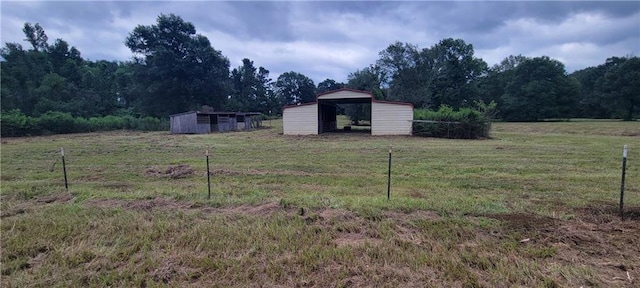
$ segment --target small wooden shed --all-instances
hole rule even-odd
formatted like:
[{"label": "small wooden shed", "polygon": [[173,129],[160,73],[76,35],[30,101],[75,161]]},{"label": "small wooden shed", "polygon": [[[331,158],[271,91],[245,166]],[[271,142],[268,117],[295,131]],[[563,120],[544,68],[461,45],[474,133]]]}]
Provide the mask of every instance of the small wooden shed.
[{"label": "small wooden shed", "polygon": [[204,134],[214,132],[219,132],[243,130],[249,130],[261,127],[262,118],[261,113],[253,112],[206,112],[190,111],[182,113],[170,115],[170,130],[172,134]]}]

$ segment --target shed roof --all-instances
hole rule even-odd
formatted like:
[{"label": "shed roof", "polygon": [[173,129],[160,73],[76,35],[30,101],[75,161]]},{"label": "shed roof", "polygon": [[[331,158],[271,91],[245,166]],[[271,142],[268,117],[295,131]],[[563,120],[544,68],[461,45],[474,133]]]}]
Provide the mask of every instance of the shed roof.
[{"label": "shed roof", "polygon": [[201,115],[259,115],[263,113],[257,112],[232,112],[216,111],[212,112],[194,111],[190,111],[186,112],[169,115],[169,117],[179,116],[184,115],[191,114],[195,113]]},{"label": "shed roof", "polygon": [[[340,89],[334,90],[323,93],[317,95],[316,100],[330,99],[334,99],[336,98],[331,96],[338,94],[340,99],[357,99],[366,98],[373,99],[373,95],[367,91],[358,90],[346,88],[342,88]],[[349,93],[340,93],[342,92],[351,92]]]},{"label": "shed roof", "polygon": [[[322,93],[317,95],[315,102],[303,103],[295,105],[284,106],[283,109],[292,108],[305,105],[310,105],[317,104],[319,100],[330,100],[334,102],[341,103],[361,103],[364,101],[368,102],[369,99],[371,102],[392,104],[401,105],[407,105],[413,107],[413,104],[405,102],[390,101],[382,100],[378,100],[374,98],[372,92],[345,88],[334,90]],[[351,93],[339,93],[341,92],[353,92]],[[339,96],[337,97],[331,97],[333,96]]]}]

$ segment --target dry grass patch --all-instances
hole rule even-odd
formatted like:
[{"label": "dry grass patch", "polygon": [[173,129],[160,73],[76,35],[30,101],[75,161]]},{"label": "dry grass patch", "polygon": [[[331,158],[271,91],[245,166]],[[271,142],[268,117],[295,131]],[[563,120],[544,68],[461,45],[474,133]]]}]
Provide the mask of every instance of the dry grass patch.
[{"label": "dry grass patch", "polygon": [[[65,267],[60,273],[68,285],[115,285],[128,283],[138,285],[226,285],[325,286],[342,284],[362,287],[396,285],[415,287],[428,285],[453,287],[498,286],[507,283],[526,286],[579,284],[615,287],[633,287],[638,268],[638,219],[619,220],[605,207],[576,208],[574,219],[565,220],[521,213],[449,218],[430,211],[418,210],[407,213],[387,210],[380,219],[370,219],[347,210],[326,208],[312,209],[290,206],[286,208],[276,202],[215,208],[168,198],[131,200],[97,199],[86,200],[82,207],[44,199],[65,199],[36,197],[28,202],[41,207],[3,218],[3,242],[14,247],[9,254],[3,254],[4,284],[20,286],[25,283],[47,283],[63,279],[43,274]],[[41,215],[56,215],[65,210],[74,211],[69,223],[51,222]],[[45,238],[5,238],[17,234],[44,233]],[[586,279],[583,271],[571,267],[597,267]],[[23,249],[16,249],[13,240],[27,240]],[[78,231],[92,231],[83,236]],[[496,219],[485,223],[483,219]],[[14,227],[5,226],[12,221]]]},{"label": "dry grass patch", "polygon": [[173,179],[182,178],[190,176],[194,174],[194,169],[190,165],[184,164],[179,165],[174,165],[166,167],[155,166],[147,168],[144,173],[145,176],[150,177],[168,177]]}]

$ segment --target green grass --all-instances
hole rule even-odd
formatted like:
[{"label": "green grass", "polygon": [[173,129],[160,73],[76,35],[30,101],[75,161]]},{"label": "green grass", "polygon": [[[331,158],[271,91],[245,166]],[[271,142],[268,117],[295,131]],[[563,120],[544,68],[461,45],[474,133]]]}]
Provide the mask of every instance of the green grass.
[{"label": "green grass", "polygon": [[[475,141],[406,137],[380,137],[357,133],[298,136],[281,136],[282,120],[272,120],[273,127],[256,131],[199,135],[172,135],[167,132],[115,132],[1,139],[1,203],[2,287],[54,286],[58,287],[79,286],[300,286],[339,287],[362,286],[457,286],[470,287],[519,286],[533,287],[578,286],[633,287],[640,278],[639,241],[632,236],[640,231],[640,183],[637,161],[640,157],[640,129],[638,123],[606,121],[600,122],[493,123],[492,139]],[[623,223],[615,217],[620,185],[622,145],[629,144],[626,203],[632,217]],[[148,176],[146,172],[151,167],[165,167],[188,164],[195,172],[180,178]],[[65,193],[59,150],[64,146],[72,199]],[[393,144],[391,200],[386,199],[388,147]],[[212,198],[208,200],[205,155],[207,148],[210,152]],[[626,271],[636,280],[628,281]]]}]

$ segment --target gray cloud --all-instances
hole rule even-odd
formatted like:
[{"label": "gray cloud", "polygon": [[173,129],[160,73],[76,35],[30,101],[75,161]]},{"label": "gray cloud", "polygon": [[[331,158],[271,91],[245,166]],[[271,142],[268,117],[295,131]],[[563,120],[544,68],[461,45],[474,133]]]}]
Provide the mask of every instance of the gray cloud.
[{"label": "gray cloud", "polygon": [[45,29],[51,42],[56,38],[62,38],[80,50],[84,57],[93,60],[105,59],[127,61],[132,55],[123,43],[128,34],[138,25],[152,25],[160,13],[173,13],[194,24],[198,32],[208,37],[213,46],[230,59],[233,67],[241,64],[241,58],[248,58],[270,70],[274,79],[282,72],[293,71],[301,72],[317,82],[329,77],[344,82],[349,73],[375,63],[379,52],[395,41],[409,42],[425,49],[445,38],[460,38],[474,45],[477,55],[492,65],[510,55],[547,56],[563,61],[569,72],[603,63],[608,56],[640,55],[640,2],[348,2],[149,2],[145,1],[51,2],[12,2],[2,1],[1,6],[1,42],[17,42],[27,46],[21,31],[24,22],[40,23]]}]

